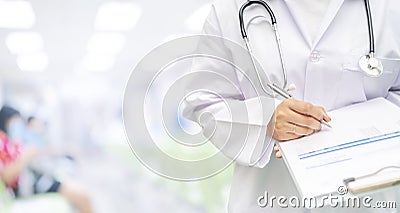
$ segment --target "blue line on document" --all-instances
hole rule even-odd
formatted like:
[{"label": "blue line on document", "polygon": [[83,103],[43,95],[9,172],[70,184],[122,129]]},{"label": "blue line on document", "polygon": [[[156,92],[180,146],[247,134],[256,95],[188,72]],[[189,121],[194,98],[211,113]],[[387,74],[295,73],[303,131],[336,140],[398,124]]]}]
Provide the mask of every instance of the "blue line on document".
[{"label": "blue line on document", "polygon": [[306,167],[306,169],[309,169],[316,168],[328,165],[337,163],[347,161],[353,159],[351,158],[346,158],[348,159],[344,159],[331,162],[323,164],[312,166]]},{"label": "blue line on document", "polygon": [[395,131],[397,132],[389,133],[385,134],[368,138],[366,138],[358,140],[345,143],[337,145],[332,147],[328,147],[321,149],[308,152],[298,155],[299,157],[305,155],[306,155],[317,152],[322,151],[329,149],[333,149],[334,148],[343,146],[359,142],[370,140],[387,136],[398,134],[400,133],[400,131]]},{"label": "blue line on document", "polygon": [[[397,131],[397,132],[386,134],[379,136],[375,136],[375,137],[358,140],[338,145],[331,147],[329,147],[322,149],[309,152],[298,155],[298,157],[301,159],[299,160],[304,159],[311,157],[336,151],[350,148],[367,144],[373,143],[390,139],[400,137],[400,131]],[[362,143],[359,143],[363,141],[367,141]],[[375,139],[376,140],[371,140],[371,139]]]}]

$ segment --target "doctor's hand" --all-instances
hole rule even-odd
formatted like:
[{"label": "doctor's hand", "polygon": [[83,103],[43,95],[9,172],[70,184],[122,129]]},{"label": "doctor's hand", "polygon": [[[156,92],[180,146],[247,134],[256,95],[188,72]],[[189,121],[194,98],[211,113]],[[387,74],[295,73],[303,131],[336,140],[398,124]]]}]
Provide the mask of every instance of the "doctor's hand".
[{"label": "doctor's hand", "polygon": [[319,106],[315,106],[309,103],[293,99],[286,99],[279,104],[275,111],[275,123],[273,137],[277,140],[282,141],[286,141],[302,137],[313,133],[320,130],[322,128],[321,123],[322,118],[327,122],[331,121],[331,119],[326,112],[325,109]]},{"label": "doctor's hand", "polygon": [[279,145],[275,145],[274,147],[274,151],[276,156],[276,158],[282,158],[282,154],[278,146]]}]

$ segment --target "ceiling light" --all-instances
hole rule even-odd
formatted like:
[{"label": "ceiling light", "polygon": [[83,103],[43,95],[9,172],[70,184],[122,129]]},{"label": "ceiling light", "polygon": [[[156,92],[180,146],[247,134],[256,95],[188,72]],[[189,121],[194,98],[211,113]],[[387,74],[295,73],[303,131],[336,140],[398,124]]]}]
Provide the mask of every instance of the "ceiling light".
[{"label": "ceiling light", "polygon": [[107,2],[100,6],[99,10],[96,17],[95,24],[95,28],[98,30],[105,30],[122,31],[129,30],[133,29],[139,19],[141,15],[141,9],[136,5],[130,2]]},{"label": "ceiling light", "polygon": [[43,71],[47,68],[48,64],[48,59],[47,55],[43,52],[38,52],[36,53],[22,54],[17,57],[17,64],[21,70],[26,71],[36,72],[39,71]]},{"label": "ceiling light", "polygon": [[5,28],[28,29],[32,27],[33,27],[35,21],[35,17],[33,9],[30,3],[26,1],[20,1],[16,0],[18,1],[0,1],[0,28]]},{"label": "ceiling light", "polygon": [[6,45],[12,54],[25,54],[29,53],[38,52],[42,50],[43,48],[43,40],[42,36],[38,33],[34,32],[18,32],[16,33],[12,33],[7,36],[5,40]]},{"label": "ceiling light", "polygon": [[186,20],[185,25],[188,29],[194,32],[201,32],[202,29],[205,21],[209,13],[211,8],[211,4],[206,4],[198,9]]},{"label": "ceiling light", "polygon": [[89,40],[87,48],[88,52],[97,54],[101,54],[114,55],[120,52],[123,48],[125,44],[126,39],[125,36],[119,33],[95,33]]},{"label": "ceiling light", "polygon": [[114,57],[109,55],[95,54],[88,54],[84,59],[84,68],[90,71],[104,71],[108,70],[113,67],[115,60],[115,58]]}]

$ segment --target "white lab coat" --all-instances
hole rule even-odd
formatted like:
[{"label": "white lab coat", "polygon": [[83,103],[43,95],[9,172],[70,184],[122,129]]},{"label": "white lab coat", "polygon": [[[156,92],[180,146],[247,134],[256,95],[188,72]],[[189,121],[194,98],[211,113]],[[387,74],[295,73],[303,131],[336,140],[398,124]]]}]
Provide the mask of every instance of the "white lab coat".
[{"label": "white lab coat", "polygon": [[[388,0],[370,1],[374,25],[376,45],[376,57],[383,61],[384,73],[380,78],[369,78],[359,70],[358,59],[369,51],[368,31],[364,0],[332,0],[316,38],[311,39],[305,31],[306,17],[300,17],[295,7],[295,0],[267,0],[276,14],[288,76],[288,83],[294,83],[298,88],[292,92],[294,98],[322,106],[329,111],[344,106],[378,97],[384,97],[400,106],[400,29],[398,24],[400,20],[400,0]],[[228,212],[370,212],[396,212],[396,209],[357,209],[336,209],[328,208],[308,210],[307,209],[261,208],[257,206],[257,198],[267,190],[270,195],[285,196],[299,195],[283,161],[272,156],[273,143],[256,140],[251,135],[265,130],[271,113],[261,110],[256,97],[240,85],[240,78],[232,72],[226,72],[227,67],[218,67],[203,60],[194,64],[197,69],[202,67],[221,72],[240,88],[240,92],[234,91],[226,91],[225,82],[218,82],[218,79],[196,79],[187,87],[198,87],[205,84],[219,85],[219,97],[209,98],[210,94],[198,95],[186,100],[185,115],[196,122],[204,110],[218,114],[215,118],[216,122],[209,122],[217,125],[217,133],[210,140],[218,146],[224,131],[230,131],[229,125],[218,124],[218,119],[224,119],[220,112],[224,110],[224,105],[219,102],[217,98],[234,101],[233,105],[245,105],[250,109],[248,113],[251,118],[264,117],[261,122],[250,120],[247,125],[240,122],[231,121],[232,127],[241,127],[249,129],[248,141],[236,160],[228,207]],[[248,32],[254,53],[272,81],[283,82],[276,44],[271,30],[264,21],[255,20],[249,27]],[[224,37],[243,45],[238,20],[239,7],[247,0],[218,0],[214,5],[204,27],[204,33]],[[399,188],[372,195],[375,200],[394,200],[400,206],[400,192]],[[236,144],[241,144],[242,136],[229,137],[228,146],[224,151],[230,158],[228,147],[234,148]],[[262,14],[268,16],[261,8],[249,8],[245,16],[250,17]],[[254,166],[251,161],[255,157],[261,159]],[[264,147],[267,152],[260,152],[260,148]],[[207,130],[207,123],[202,125]]]}]

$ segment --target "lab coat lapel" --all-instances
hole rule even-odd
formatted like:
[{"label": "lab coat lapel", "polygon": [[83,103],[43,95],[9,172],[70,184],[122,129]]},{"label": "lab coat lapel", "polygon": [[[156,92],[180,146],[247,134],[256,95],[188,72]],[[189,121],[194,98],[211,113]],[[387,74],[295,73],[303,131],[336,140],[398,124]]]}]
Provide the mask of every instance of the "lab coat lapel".
[{"label": "lab coat lapel", "polygon": [[316,37],[313,43],[312,44],[312,50],[316,47],[326,31],[336,16],[344,1],[345,0],[332,0],[326,14],[323,19],[321,23],[320,28]]},{"label": "lab coat lapel", "polygon": [[310,48],[312,47],[312,40],[308,35],[306,31],[305,22],[302,20],[304,20],[298,12],[297,8],[296,10],[296,6],[297,2],[294,0],[286,0],[283,2],[285,2],[287,7],[290,12],[291,16],[292,16],[294,21],[300,32],[305,41]]}]

